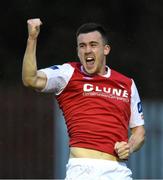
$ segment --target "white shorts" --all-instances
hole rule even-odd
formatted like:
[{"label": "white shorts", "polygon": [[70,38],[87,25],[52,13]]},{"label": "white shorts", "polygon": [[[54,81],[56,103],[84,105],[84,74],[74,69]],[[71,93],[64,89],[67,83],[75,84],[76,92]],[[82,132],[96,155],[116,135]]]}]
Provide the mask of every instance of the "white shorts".
[{"label": "white shorts", "polygon": [[132,180],[132,176],[131,178],[132,173],[130,169],[128,168],[127,168],[126,164],[127,163],[114,161],[97,159],[83,158],[70,158],[68,163],[66,167],[67,167],[66,177],[65,180]]}]

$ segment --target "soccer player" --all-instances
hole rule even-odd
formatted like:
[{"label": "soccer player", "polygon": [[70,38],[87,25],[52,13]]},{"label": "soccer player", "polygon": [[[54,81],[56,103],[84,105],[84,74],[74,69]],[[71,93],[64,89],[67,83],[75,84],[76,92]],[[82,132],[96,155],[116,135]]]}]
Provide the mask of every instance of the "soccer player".
[{"label": "soccer player", "polygon": [[[78,28],[76,35],[77,41],[77,51],[80,62],[67,62],[62,65],[56,65],[43,69],[38,70],[36,60],[36,48],[37,40],[40,30],[40,26],[42,23],[40,19],[30,19],[27,21],[28,27],[28,37],[26,50],[24,55],[22,71],[22,77],[24,85],[42,92],[54,92],[59,105],[63,112],[69,135],[70,157],[67,165],[66,180],[88,180],[103,179],[127,180],[132,179],[132,172],[126,165],[126,161],[132,153],[140,149],[144,141],[145,135],[144,122],[141,102],[139,96],[134,80],[117,72],[106,65],[106,58],[110,51],[110,47],[107,38],[105,29],[101,25],[94,23],[87,23]],[[128,131],[130,127],[132,134],[128,138]]]}]

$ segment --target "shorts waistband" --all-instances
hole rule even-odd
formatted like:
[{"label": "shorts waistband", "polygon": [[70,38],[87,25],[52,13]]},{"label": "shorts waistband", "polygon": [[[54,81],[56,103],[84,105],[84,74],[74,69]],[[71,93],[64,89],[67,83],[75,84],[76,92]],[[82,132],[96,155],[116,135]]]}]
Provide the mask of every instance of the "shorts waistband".
[{"label": "shorts waistband", "polygon": [[84,163],[91,164],[96,164],[96,162],[99,166],[101,162],[102,165],[103,164],[107,164],[105,165],[112,164],[120,164],[126,166],[126,165],[125,161],[116,161],[105,159],[101,159],[87,158],[69,158],[68,164],[69,163],[75,163],[79,164],[77,163],[83,164],[81,163],[86,164]]}]

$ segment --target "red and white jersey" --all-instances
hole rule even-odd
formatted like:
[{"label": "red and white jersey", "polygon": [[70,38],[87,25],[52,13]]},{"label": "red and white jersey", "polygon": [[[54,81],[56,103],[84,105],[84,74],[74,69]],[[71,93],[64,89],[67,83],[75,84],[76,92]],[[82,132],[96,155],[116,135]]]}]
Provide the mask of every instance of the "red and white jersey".
[{"label": "red and white jersey", "polygon": [[104,152],[115,155],[114,146],[115,142],[120,141],[128,141],[128,127],[132,128],[143,125],[144,123],[142,107],[137,89],[133,80],[107,67],[107,74],[103,76],[97,75],[92,76],[87,74],[83,72],[83,66],[79,63],[74,62],[70,63],[66,63],[62,65],[53,66],[45,69],[40,69],[47,75],[47,83],[45,89],[41,90],[44,92],[54,92],[60,107],[62,109],[65,119],[67,127],[70,140],[70,147],[79,147],[92,149]]}]

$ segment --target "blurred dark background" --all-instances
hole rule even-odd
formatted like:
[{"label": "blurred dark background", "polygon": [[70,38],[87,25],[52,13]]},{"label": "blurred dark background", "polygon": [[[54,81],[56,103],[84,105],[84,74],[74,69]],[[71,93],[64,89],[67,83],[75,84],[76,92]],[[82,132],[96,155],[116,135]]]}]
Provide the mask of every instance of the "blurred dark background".
[{"label": "blurred dark background", "polygon": [[163,35],[163,1],[141,0],[134,1],[110,0],[105,1],[101,0],[88,1],[84,0],[75,1],[53,0],[21,0],[9,1],[3,1],[0,7],[0,105],[0,178],[54,178],[54,162],[56,157],[54,149],[54,133],[55,127],[54,123],[53,94],[44,94],[38,93],[26,88],[22,85],[21,76],[22,61],[26,45],[27,35],[27,19],[39,17],[43,23],[39,37],[37,49],[37,57],[38,67],[42,68],[56,64],[61,64],[68,61],[78,61],[76,54],[76,44],[75,33],[77,29],[82,23],[89,22],[97,22],[103,24],[108,31],[109,38],[112,50],[108,58],[107,64],[112,68],[134,79],[138,87],[140,96],[143,101],[163,101],[162,89],[163,85],[163,63],[162,59],[163,53],[162,49]]}]

